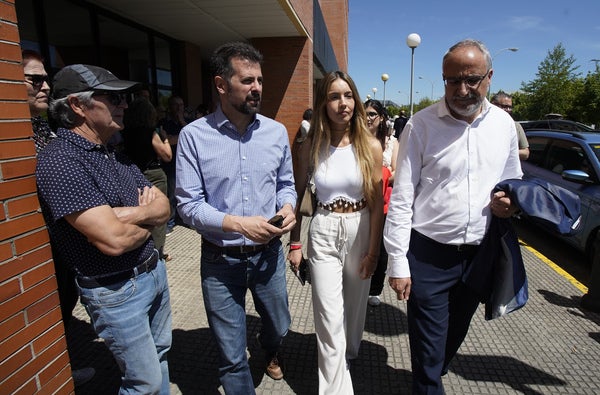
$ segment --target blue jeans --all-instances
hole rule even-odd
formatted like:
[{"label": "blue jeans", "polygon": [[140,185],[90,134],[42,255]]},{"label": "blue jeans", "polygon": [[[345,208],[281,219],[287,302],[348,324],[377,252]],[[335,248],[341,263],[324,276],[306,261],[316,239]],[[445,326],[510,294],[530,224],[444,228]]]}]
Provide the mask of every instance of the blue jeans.
[{"label": "blue jeans", "polygon": [[255,394],[254,386],[246,355],[246,324],[245,295],[249,288],[252,294],[256,310],[260,316],[262,324],[259,337],[260,342],[267,355],[277,352],[283,338],[287,334],[291,321],[288,306],[285,272],[285,259],[280,240],[272,243],[259,254],[243,254],[232,256],[204,249],[201,255],[201,272],[204,303],[212,334],[216,340],[220,354],[219,377],[226,394]]},{"label": "blue jeans", "polygon": [[81,302],[85,306],[97,335],[105,340],[106,345],[112,353],[121,371],[122,382],[119,394],[169,394],[170,390],[167,353],[171,346],[171,319],[170,298],[164,261],[160,259],[155,269],[148,273],[142,273],[132,278],[106,287],[88,288],[79,287]]}]

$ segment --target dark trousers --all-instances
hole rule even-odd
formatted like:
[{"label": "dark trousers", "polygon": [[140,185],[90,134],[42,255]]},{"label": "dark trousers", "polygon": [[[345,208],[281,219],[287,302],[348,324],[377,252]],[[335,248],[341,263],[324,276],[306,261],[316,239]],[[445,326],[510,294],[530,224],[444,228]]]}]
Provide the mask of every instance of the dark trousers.
[{"label": "dark trousers", "polygon": [[411,273],[412,285],[408,305],[408,320],[413,380],[413,394],[444,394],[441,376],[447,372],[448,366],[466,336],[473,315],[477,309],[479,302],[477,296],[469,290],[461,280],[463,273],[470,263],[477,250],[458,251],[457,247],[438,243],[413,230],[411,238],[408,256]]},{"label": "dark trousers", "polygon": [[371,279],[371,282],[369,294],[371,296],[379,296],[383,290],[387,267],[388,262],[388,255],[383,242],[383,238],[382,238],[380,246],[379,256],[376,268]]},{"label": "dark trousers", "polygon": [[177,209],[177,202],[175,194],[176,184],[176,159],[177,145],[171,145],[172,154],[172,158],[171,162],[161,164],[165,173],[167,178],[167,192],[166,194],[169,200],[171,211],[169,219],[167,223],[167,230],[172,229],[176,224],[178,218]]},{"label": "dark trousers", "polygon": [[[166,174],[162,168],[157,168],[153,169],[147,169],[142,172],[148,181],[149,181],[162,192],[167,196],[167,178]],[[166,239],[166,235],[167,223],[157,226],[152,229],[152,237],[154,241],[155,247],[159,252],[160,259],[164,259],[164,247]]]},{"label": "dark trousers", "polygon": [[58,293],[62,318],[65,328],[67,331],[72,315],[73,311],[79,299],[79,295],[75,280],[75,271],[66,265],[61,258],[59,252],[52,248],[53,261],[54,261]]}]

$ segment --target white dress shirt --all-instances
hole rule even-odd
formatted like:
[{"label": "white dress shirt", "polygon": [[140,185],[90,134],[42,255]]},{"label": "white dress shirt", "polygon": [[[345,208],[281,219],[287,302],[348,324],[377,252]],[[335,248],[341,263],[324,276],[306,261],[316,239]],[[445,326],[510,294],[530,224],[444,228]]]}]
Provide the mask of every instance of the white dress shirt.
[{"label": "white dress shirt", "polygon": [[489,206],[492,190],[497,183],[506,179],[522,178],[522,173],[518,153],[517,136],[513,120],[506,112],[484,100],[482,113],[470,124],[451,116],[444,99],[417,113],[410,119],[401,135],[394,185],[384,230],[384,243],[389,256],[388,277],[410,277],[407,253],[412,229],[440,243],[453,245],[468,244],[479,244],[483,238],[492,215]]}]

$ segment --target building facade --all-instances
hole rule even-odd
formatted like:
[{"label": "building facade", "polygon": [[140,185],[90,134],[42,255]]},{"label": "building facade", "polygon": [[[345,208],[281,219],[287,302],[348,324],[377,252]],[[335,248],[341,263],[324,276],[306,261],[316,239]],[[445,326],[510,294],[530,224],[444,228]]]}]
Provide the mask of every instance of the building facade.
[{"label": "building facade", "polygon": [[314,86],[324,73],[337,69],[347,71],[348,0],[264,0],[256,2],[237,0],[210,1],[206,0],[90,0],[0,0],[0,199],[2,206],[0,213],[0,393],[74,393],[69,360],[59,305],[49,240],[37,199],[35,181],[35,151],[21,63],[21,49],[35,49],[43,55],[47,71],[52,75],[66,65],[76,63],[95,64],[113,71],[119,78],[144,82],[149,90],[156,105],[161,106],[171,94],[181,95],[188,107],[194,108],[199,104],[211,105],[216,98],[207,69],[210,53],[222,43],[239,40],[250,42],[264,54],[264,91],[262,113],[283,123],[287,127],[290,140],[294,137],[306,108],[312,107]]}]

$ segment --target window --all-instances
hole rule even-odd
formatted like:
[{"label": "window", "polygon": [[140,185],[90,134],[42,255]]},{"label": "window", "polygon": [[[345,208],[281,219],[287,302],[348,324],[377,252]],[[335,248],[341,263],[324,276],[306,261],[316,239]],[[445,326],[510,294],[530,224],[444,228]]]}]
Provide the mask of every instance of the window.
[{"label": "window", "polygon": [[527,162],[535,165],[543,168],[544,163],[545,153],[547,146],[549,142],[549,139],[545,137],[532,137],[528,139],[529,145],[530,154],[527,160]]}]

